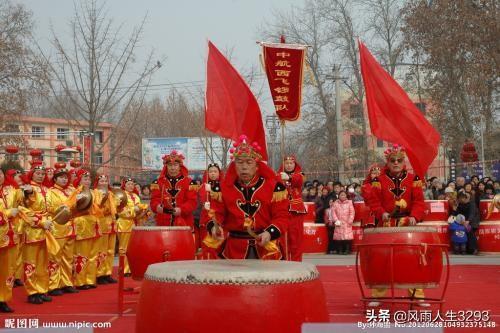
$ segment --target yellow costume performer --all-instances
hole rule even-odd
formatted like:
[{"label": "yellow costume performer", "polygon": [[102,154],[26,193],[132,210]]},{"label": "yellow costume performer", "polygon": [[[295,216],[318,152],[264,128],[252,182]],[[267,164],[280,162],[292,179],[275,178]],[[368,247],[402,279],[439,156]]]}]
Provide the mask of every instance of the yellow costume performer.
[{"label": "yellow costume performer", "polygon": [[[52,233],[60,247],[60,251],[55,255],[49,254],[49,295],[54,296],[58,296],[64,293],[76,293],[77,291],[73,286],[72,276],[73,264],[73,258],[75,243],[75,230],[73,220],[70,220],[64,224],[60,224],[54,223]],[[54,175],[55,185],[47,191],[46,199],[49,216],[53,219],[64,214],[70,215],[70,207],[68,207],[68,200],[72,192],[67,186],[68,179],[67,170],[63,168],[56,168]],[[66,211],[61,212],[61,208]]]},{"label": "yellow costume performer", "polygon": [[97,255],[97,283],[101,284],[116,283],[117,281],[111,277],[112,272],[116,240],[116,208],[115,197],[109,185],[109,181],[107,175],[99,175],[96,179],[93,192],[94,198],[94,203],[93,203],[95,214],[98,220],[101,235],[97,241],[98,254]]},{"label": "yellow costume performer", "polygon": [[[133,226],[136,225],[136,215],[139,210],[140,199],[138,195],[133,192],[134,188],[131,184],[135,185],[134,180],[130,178],[126,178],[122,180],[122,184],[121,188],[126,191],[127,199],[127,204],[122,210],[118,212],[117,228],[119,244],[119,250],[121,254],[125,254],[127,250]],[[130,270],[127,259],[125,257],[125,266],[124,273],[129,276]]]},{"label": "yellow costume performer", "polygon": [[19,236],[16,232],[15,217],[18,213],[17,206],[20,198],[22,198],[22,192],[13,186],[4,183],[4,175],[0,168],[0,264],[0,312],[12,312],[12,310],[6,303],[12,299],[12,290],[15,278],[15,273],[17,253],[17,245],[19,242]]},{"label": "yellow costume performer", "polygon": [[[75,249],[73,262],[74,270],[74,284],[78,289],[85,290],[95,288],[97,268],[96,264],[97,260],[97,239],[100,234],[98,221],[94,214],[92,204],[82,210],[75,212],[74,220],[76,235]],[[78,200],[84,189],[90,189],[90,173],[83,169],[77,170],[77,177],[73,185],[78,188],[73,192],[77,195],[74,197]]]},{"label": "yellow costume performer", "polygon": [[45,170],[40,161],[34,159],[32,162],[32,168],[28,174],[27,177],[30,182],[29,187],[25,189],[24,205],[28,210],[20,210],[26,223],[24,227],[25,235],[25,242],[23,249],[24,282],[28,297],[28,302],[35,304],[51,301],[50,297],[46,295],[49,286],[48,265],[48,245],[53,246],[50,237],[46,239],[46,232],[52,228],[52,222],[47,217],[47,213],[45,197],[47,188],[41,184],[45,175]]}]

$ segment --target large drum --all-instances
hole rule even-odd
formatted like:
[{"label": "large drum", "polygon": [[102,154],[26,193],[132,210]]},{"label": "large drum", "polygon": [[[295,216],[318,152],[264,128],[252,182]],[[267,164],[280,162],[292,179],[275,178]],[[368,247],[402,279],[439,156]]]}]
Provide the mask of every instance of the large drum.
[{"label": "large drum", "polygon": [[301,325],[305,322],[329,322],[323,287],[316,267],[311,264],[283,261],[239,260],[218,260],[216,261],[187,261],[171,262],[151,265],[144,276],[138,307],[136,325],[136,333],[164,332],[181,332],[185,333],[268,332],[278,333],[301,332]]},{"label": "large drum", "polygon": [[308,223],[304,223],[304,227],[302,245],[302,252],[311,254],[312,253],[326,253],[328,246],[328,239],[326,226],[324,224]]},{"label": "large drum", "polygon": [[357,251],[358,250],[358,246],[362,241],[363,237],[363,233],[362,222],[353,222],[352,226],[353,236],[352,249],[353,251]]},{"label": "large drum", "polygon": [[449,214],[449,205],[447,200],[425,200],[425,207],[426,207],[424,212],[423,221],[447,221]]},{"label": "large drum", "polygon": [[478,233],[478,248],[480,252],[485,253],[500,253],[500,220],[498,221],[486,221],[480,222]]},{"label": "large drum", "polygon": [[[491,207],[492,203],[492,200],[482,200],[481,199],[479,209],[480,207],[480,217],[481,221],[500,221],[500,213],[499,209],[495,207]],[[491,210],[491,215],[490,213],[488,217],[489,210]]]},{"label": "large drum", "polygon": [[439,238],[442,245],[443,244],[450,245],[450,235],[448,229],[449,224],[445,221],[430,221],[426,222],[422,222],[417,224],[417,227],[431,227],[436,229]]},{"label": "large drum", "polygon": [[[368,288],[389,288],[393,282],[395,288],[436,288],[440,282],[443,265],[443,248],[435,245],[441,245],[436,229],[429,227],[388,227],[382,228],[365,229],[362,242],[359,247],[359,255],[361,272],[365,283]],[[391,279],[391,270],[393,275]]]},{"label": "large drum", "polygon": [[316,216],[316,207],[314,202],[304,202],[307,212],[306,216],[305,214],[304,222],[315,222]]},{"label": "large drum", "polygon": [[133,228],[127,251],[127,257],[133,279],[138,280],[142,279],[147,268],[151,264],[167,261],[188,260],[194,260],[195,252],[195,246],[191,228],[187,226],[175,226],[171,227],[161,226],[141,226]]}]

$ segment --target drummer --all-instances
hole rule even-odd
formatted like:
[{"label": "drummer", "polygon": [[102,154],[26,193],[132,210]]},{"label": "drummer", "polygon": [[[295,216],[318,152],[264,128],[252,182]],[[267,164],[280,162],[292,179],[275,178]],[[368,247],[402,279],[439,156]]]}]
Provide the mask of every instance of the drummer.
[{"label": "drummer", "polygon": [[157,226],[190,226],[193,230],[194,226],[193,212],[196,208],[197,204],[197,190],[198,186],[188,177],[188,170],[184,164],[184,156],[179,152],[174,150],[169,154],[162,156],[164,166],[158,179],[158,183],[151,186],[151,203],[150,201],[151,210],[156,213],[156,218]]},{"label": "drummer", "polygon": [[305,177],[301,167],[292,154],[284,157],[283,163],[278,170],[278,174],[280,181],[282,181],[286,188],[288,193],[288,199],[290,200],[289,209],[288,247],[290,254],[290,260],[295,261],[302,261],[302,241],[304,230],[304,216],[307,212],[302,199],[301,191]]},{"label": "drummer", "polygon": [[[413,226],[423,219],[425,207],[421,182],[419,177],[410,173],[406,170],[405,159],[406,155],[405,150],[402,146],[394,145],[384,152],[386,159],[386,164],[378,178],[380,186],[371,188],[369,207],[377,222],[377,227],[392,227]],[[409,289],[409,295],[418,298],[423,298],[424,294],[422,289]],[[386,293],[386,288],[372,290],[372,297],[383,297]],[[370,306],[379,306],[380,302],[375,301],[368,304]],[[420,306],[429,306],[429,304],[420,302]]]},{"label": "drummer", "polygon": [[289,202],[288,193],[284,185],[276,180],[275,172],[262,161],[261,150],[257,143],[249,144],[246,136],[242,135],[230,151],[232,160],[229,166],[224,180],[221,184],[223,205],[217,206],[215,210],[215,218],[207,224],[207,230],[213,238],[224,238],[221,228],[228,230],[228,235],[221,247],[219,256],[228,259],[282,259],[284,255],[280,243],[282,234],[287,231]]}]

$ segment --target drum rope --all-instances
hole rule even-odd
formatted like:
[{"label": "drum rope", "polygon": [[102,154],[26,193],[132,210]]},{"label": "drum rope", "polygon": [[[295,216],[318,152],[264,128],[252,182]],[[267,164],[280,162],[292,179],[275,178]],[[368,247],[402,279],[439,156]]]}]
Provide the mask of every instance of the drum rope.
[{"label": "drum rope", "polygon": [[427,266],[426,254],[427,252],[428,244],[426,243],[421,243],[420,252],[420,265]]}]

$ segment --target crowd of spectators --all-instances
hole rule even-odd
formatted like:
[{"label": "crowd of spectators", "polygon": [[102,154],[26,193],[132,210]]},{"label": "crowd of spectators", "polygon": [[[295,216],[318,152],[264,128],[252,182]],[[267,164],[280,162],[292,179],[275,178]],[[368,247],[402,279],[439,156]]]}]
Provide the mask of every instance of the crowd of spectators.
[{"label": "crowd of spectators", "polygon": [[[479,214],[479,204],[481,200],[491,200],[496,194],[500,194],[500,183],[488,177],[481,178],[475,175],[468,180],[464,177],[458,177],[453,181],[444,182],[436,177],[429,178],[423,186],[424,200],[448,200],[450,230],[453,234],[452,239],[457,241],[454,248],[456,254],[477,254],[477,241],[476,236],[480,221]],[[345,205],[336,205],[341,193],[345,193],[348,204],[363,201],[361,194],[361,187],[359,183],[342,184],[338,181],[331,181],[323,182],[315,180],[305,183],[302,194],[305,202],[315,202],[316,222],[327,225],[329,243],[327,253],[339,253],[345,254],[350,252],[350,243],[343,238],[335,237],[335,227],[340,224],[351,226],[352,222],[347,215],[343,219],[347,221],[340,221],[334,211]],[[347,235],[350,235],[351,230],[347,229]]]}]

